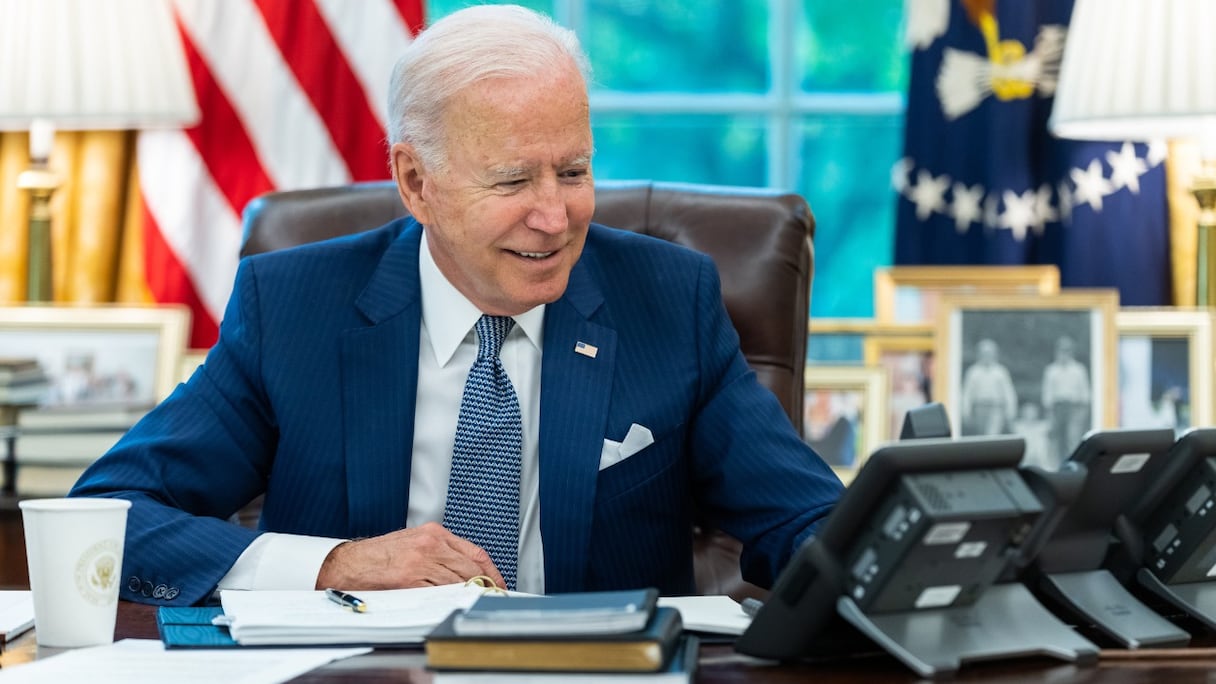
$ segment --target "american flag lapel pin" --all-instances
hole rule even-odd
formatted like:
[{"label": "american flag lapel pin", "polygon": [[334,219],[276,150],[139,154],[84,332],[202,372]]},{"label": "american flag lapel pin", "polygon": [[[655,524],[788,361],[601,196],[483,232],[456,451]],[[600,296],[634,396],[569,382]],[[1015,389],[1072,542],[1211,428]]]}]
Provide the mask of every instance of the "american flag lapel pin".
[{"label": "american flag lapel pin", "polygon": [[577,341],[574,350],[575,352],[594,359],[598,353],[598,347],[581,341]]}]

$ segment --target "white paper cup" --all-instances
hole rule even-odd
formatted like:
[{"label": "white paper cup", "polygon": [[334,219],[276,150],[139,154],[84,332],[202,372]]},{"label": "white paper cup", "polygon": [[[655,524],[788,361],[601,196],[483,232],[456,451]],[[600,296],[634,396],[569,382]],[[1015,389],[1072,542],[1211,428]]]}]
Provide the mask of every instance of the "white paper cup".
[{"label": "white paper cup", "polygon": [[113,641],[127,513],[131,502],[125,500],[92,498],[63,498],[19,501],[23,516],[29,576],[34,606],[37,643],[42,646],[75,647],[109,644]]}]

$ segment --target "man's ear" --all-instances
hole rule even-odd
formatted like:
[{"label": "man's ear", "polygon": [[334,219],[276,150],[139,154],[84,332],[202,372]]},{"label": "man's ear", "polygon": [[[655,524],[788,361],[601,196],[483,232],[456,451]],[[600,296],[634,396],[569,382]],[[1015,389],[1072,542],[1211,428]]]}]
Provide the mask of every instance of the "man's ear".
[{"label": "man's ear", "polygon": [[430,178],[415,148],[407,142],[393,143],[390,151],[393,178],[397,185],[399,195],[405,207],[418,222],[426,225],[430,223],[430,208],[424,197],[423,189],[425,184],[431,182]]}]

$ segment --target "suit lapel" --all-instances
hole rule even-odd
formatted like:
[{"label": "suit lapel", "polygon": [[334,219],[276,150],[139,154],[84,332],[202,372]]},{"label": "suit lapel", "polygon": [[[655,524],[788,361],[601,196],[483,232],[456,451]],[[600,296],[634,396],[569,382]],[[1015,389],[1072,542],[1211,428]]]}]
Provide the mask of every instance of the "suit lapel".
[{"label": "suit lapel", "polygon": [[[421,317],[420,287],[417,268],[421,229],[414,223],[391,245],[356,304],[372,325],[343,332],[341,348],[343,413],[347,485],[351,535],[373,536],[403,527],[407,511],[418,375],[417,359]],[[605,434],[616,351],[617,333],[605,315],[590,320],[603,304],[603,294],[586,266],[587,253],[573,270],[565,295],[546,309],[539,436],[541,523],[545,558],[546,592],[572,591],[582,586],[586,570],[599,461]],[[594,358],[574,350],[579,341],[597,348]]]},{"label": "suit lapel", "polygon": [[[541,387],[539,455],[541,527],[545,560],[545,592],[568,592],[582,587],[588,555],[599,460],[605,434],[616,349],[616,331],[610,326],[589,320],[603,302],[602,293],[581,260],[572,272],[565,295],[546,309]],[[579,341],[597,348],[594,357],[574,351]]]},{"label": "suit lapel", "polygon": [[351,534],[355,536],[373,536],[403,527],[406,521],[418,374],[418,349],[421,315],[420,285],[417,267],[421,230],[416,223],[405,230],[386,251],[378,267],[355,303],[372,325],[344,331],[341,348],[342,393],[347,485]]}]

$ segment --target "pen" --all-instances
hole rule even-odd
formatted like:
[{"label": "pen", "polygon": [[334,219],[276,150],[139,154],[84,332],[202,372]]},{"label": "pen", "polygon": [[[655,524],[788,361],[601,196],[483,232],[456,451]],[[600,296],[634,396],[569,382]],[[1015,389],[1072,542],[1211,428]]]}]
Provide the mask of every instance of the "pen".
[{"label": "pen", "polygon": [[327,588],[324,593],[328,599],[341,606],[350,608],[354,612],[362,613],[367,611],[367,604],[362,600],[351,594],[331,588]]},{"label": "pen", "polygon": [[757,599],[748,597],[744,599],[741,604],[741,607],[744,613],[750,617],[754,617],[759,610],[763,606],[763,602]]}]

